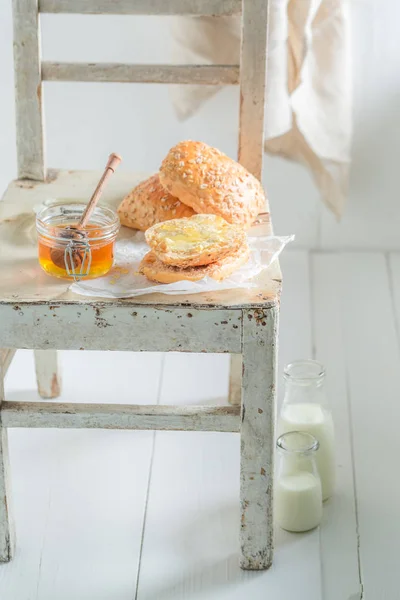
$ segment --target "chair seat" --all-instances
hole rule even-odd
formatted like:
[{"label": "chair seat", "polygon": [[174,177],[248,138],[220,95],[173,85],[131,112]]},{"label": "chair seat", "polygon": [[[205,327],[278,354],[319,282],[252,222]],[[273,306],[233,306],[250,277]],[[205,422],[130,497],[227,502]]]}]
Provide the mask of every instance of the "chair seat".
[{"label": "chair seat", "polygon": [[[0,303],[13,304],[24,303],[41,304],[62,303],[91,304],[98,303],[102,305],[115,304],[115,300],[94,298],[78,295],[69,291],[69,282],[50,277],[40,269],[37,258],[35,219],[35,212],[42,203],[50,199],[79,199],[88,200],[101,176],[101,172],[93,171],[62,171],[50,170],[47,182],[37,182],[30,180],[16,180],[10,184],[0,204]],[[215,307],[245,307],[268,306],[276,303],[279,298],[281,286],[281,274],[277,260],[268,270],[263,272],[257,281],[257,287],[247,290],[223,290],[215,292],[175,296],[160,294],[152,294],[118,301],[123,305],[147,305],[180,306],[184,305]],[[119,170],[113,177],[104,192],[101,204],[116,208],[122,199],[136,184],[148,176],[143,173],[127,173]],[[126,238],[132,235],[132,230],[122,227],[118,238]],[[272,231],[269,221],[263,227],[266,235]]]}]

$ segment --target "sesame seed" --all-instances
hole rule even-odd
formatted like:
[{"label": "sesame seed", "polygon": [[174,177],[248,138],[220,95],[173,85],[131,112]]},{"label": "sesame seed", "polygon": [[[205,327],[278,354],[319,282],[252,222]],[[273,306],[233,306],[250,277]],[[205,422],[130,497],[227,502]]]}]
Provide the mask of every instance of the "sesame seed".
[{"label": "sesame seed", "polygon": [[205,185],[204,183],[200,185],[200,189],[206,189],[208,187],[206,183]]}]

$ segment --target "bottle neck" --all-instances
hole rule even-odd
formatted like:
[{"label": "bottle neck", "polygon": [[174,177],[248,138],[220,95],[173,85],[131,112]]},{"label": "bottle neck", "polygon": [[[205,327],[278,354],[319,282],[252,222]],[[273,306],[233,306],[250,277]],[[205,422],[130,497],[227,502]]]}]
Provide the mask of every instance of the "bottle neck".
[{"label": "bottle neck", "polygon": [[307,454],[285,453],[281,453],[280,472],[281,475],[290,475],[297,474],[301,472],[307,472],[315,474],[317,472],[315,451]]},{"label": "bottle neck", "polygon": [[316,468],[315,455],[319,448],[319,442],[314,436],[307,432],[301,431],[293,431],[282,434],[277,441],[277,448],[281,457],[280,466],[281,475],[293,475],[302,472],[309,472],[315,474],[317,470]]},{"label": "bottle neck", "polygon": [[324,378],[317,381],[308,381],[286,378],[285,385],[284,403],[302,403],[320,404],[326,406],[328,405],[326,394]]},{"label": "bottle neck", "polygon": [[307,359],[295,361],[289,364],[284,368],[285,388],[285,402],[298,403],[315,403],[326,404],[325,393],[325,370],[322,364],[315,360]]}]

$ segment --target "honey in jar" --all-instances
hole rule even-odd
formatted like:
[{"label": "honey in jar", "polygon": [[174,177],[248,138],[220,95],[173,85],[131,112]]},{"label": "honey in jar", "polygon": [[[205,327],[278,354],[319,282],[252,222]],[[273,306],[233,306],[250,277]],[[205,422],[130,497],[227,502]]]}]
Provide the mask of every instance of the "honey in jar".
[{"label": "honey in jar", "polygon": [[73,280],[89,279],[99,277],[106,274],[113,266],[115,240],[119,229],[119,220],[117,214],[109,208],[101,207],[96,207],[88,223],[83,230],[77,230],[76,226],[85,208],[85,205],[76,203],[59,203],[43,208],[37,216],[36,225],[38,236],[38,257],[41,268],[50,275],[57,277]]}]

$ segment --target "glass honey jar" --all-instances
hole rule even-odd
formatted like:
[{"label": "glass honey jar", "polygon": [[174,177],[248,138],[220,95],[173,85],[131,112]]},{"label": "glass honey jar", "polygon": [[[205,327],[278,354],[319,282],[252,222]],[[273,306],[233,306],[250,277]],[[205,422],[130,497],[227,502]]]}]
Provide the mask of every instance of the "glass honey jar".
[{"label": "glass honey jar", "polygon": [[41,268],[50,275],[61,278],[78,281],[82,279],[92,279],[106,274],[113,266],[115,241],[120,225],[118,216],[112,209],[104,207],[96,207],[87,225],[81,230],[76,227],[86,207],[85,203],[61,202],[44,207],[36,216],[36,227],[38,235],[38,257]]}]

